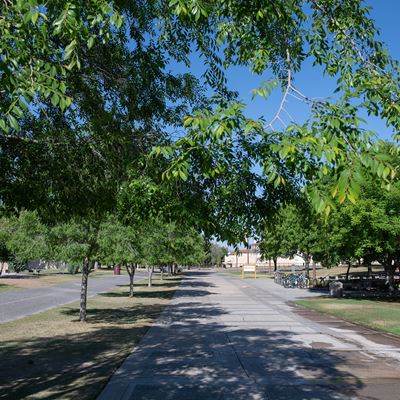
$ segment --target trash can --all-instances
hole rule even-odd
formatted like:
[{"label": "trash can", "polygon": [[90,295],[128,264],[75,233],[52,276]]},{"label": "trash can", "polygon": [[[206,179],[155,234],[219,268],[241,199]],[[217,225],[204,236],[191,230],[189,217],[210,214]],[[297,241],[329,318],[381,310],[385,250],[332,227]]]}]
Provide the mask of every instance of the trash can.
[{"label": "trash can", "polygon": [[121,267],[119,265],[115,265],[117,266],[114,266],[114,275],[120,275],[121,273]]}]

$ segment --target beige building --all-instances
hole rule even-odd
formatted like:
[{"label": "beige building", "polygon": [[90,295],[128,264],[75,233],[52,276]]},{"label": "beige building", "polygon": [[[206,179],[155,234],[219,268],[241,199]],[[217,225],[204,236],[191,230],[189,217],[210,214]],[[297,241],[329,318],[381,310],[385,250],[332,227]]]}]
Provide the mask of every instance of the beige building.
[{"label": "beige building", "polygon": [[[263,260],[258,248],[257,244],[252,244],[249,249],[240,249],[237,251],[233,251],[229,252],[227,256],[225,256],[223,264],[225,268],[238,268],[244,265],[255,265],[261,267],[273,267],[273,260]],[[279,257],[277,261],[278,267],[289,267],[293,266],[300,267],[304,265],[304,260],[299,256],[296,255],[292,258],[283,258]]]}]

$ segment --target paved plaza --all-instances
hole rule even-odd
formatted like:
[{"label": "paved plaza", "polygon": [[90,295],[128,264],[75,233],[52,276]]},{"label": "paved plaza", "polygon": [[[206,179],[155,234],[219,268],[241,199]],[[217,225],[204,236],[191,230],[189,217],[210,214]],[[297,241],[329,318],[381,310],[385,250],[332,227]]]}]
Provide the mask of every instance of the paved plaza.
[{"label": "paved plaza", "polygon": [[300,296],[313,296],[317,294],[297,289],[285,289],[275,284],[269,279],[245,279],[221,274],[194,272],[186,275],[172,302],[110,381],[100,396],[99,400],[273,400],[393,400],[400,399],[400,341],[330,317],[295,309],[286,302]]}]

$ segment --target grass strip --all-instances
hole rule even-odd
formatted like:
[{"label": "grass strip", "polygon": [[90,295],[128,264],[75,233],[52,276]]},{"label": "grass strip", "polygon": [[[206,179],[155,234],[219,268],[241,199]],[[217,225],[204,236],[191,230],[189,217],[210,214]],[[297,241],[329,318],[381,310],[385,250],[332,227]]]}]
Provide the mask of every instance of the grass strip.
[{"label": "grass strip", "polygon": [[133,298],[128,298],[128,286],[121,286],[110,292],[101,294],[88,299],[88,323],[78,323],[78,302],[73,303],[14,321],[0,325],[0,399],[95,399],[109,379],[156,319],[172,297],[179,282],[180,278],[168,278],[161,281],[155,279],[153,287],[148,288],[145,283],[138,284]]},{"label": "grass strip", "polygon": [[294,301],[295,303],[307,308],[323,313],[329,314],[351,322],[356,322],[369,327],[400,336],[400,315],[399,298],[393,301],[376,299],[372,300],[360,299],[349,299],[314,298]]}]

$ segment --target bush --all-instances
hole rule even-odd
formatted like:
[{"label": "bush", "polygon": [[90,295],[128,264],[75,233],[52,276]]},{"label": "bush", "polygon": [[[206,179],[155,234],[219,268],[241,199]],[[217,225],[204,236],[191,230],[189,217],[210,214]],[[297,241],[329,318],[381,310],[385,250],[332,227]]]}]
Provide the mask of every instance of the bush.
[{"label": "bush", "polygon": [[76,265],[70,264],[69,265],[68,263],[67,268],[68,273],[73,274],[77,274],[80,270],[80,266],[75,264]]},{"label": "bush", "polygon": [[16,260],[12,260],[8,262],[9,268],[10,271],[18,273],[23,271],[23,270],[27,269],[27,263],[18,261]]}]

